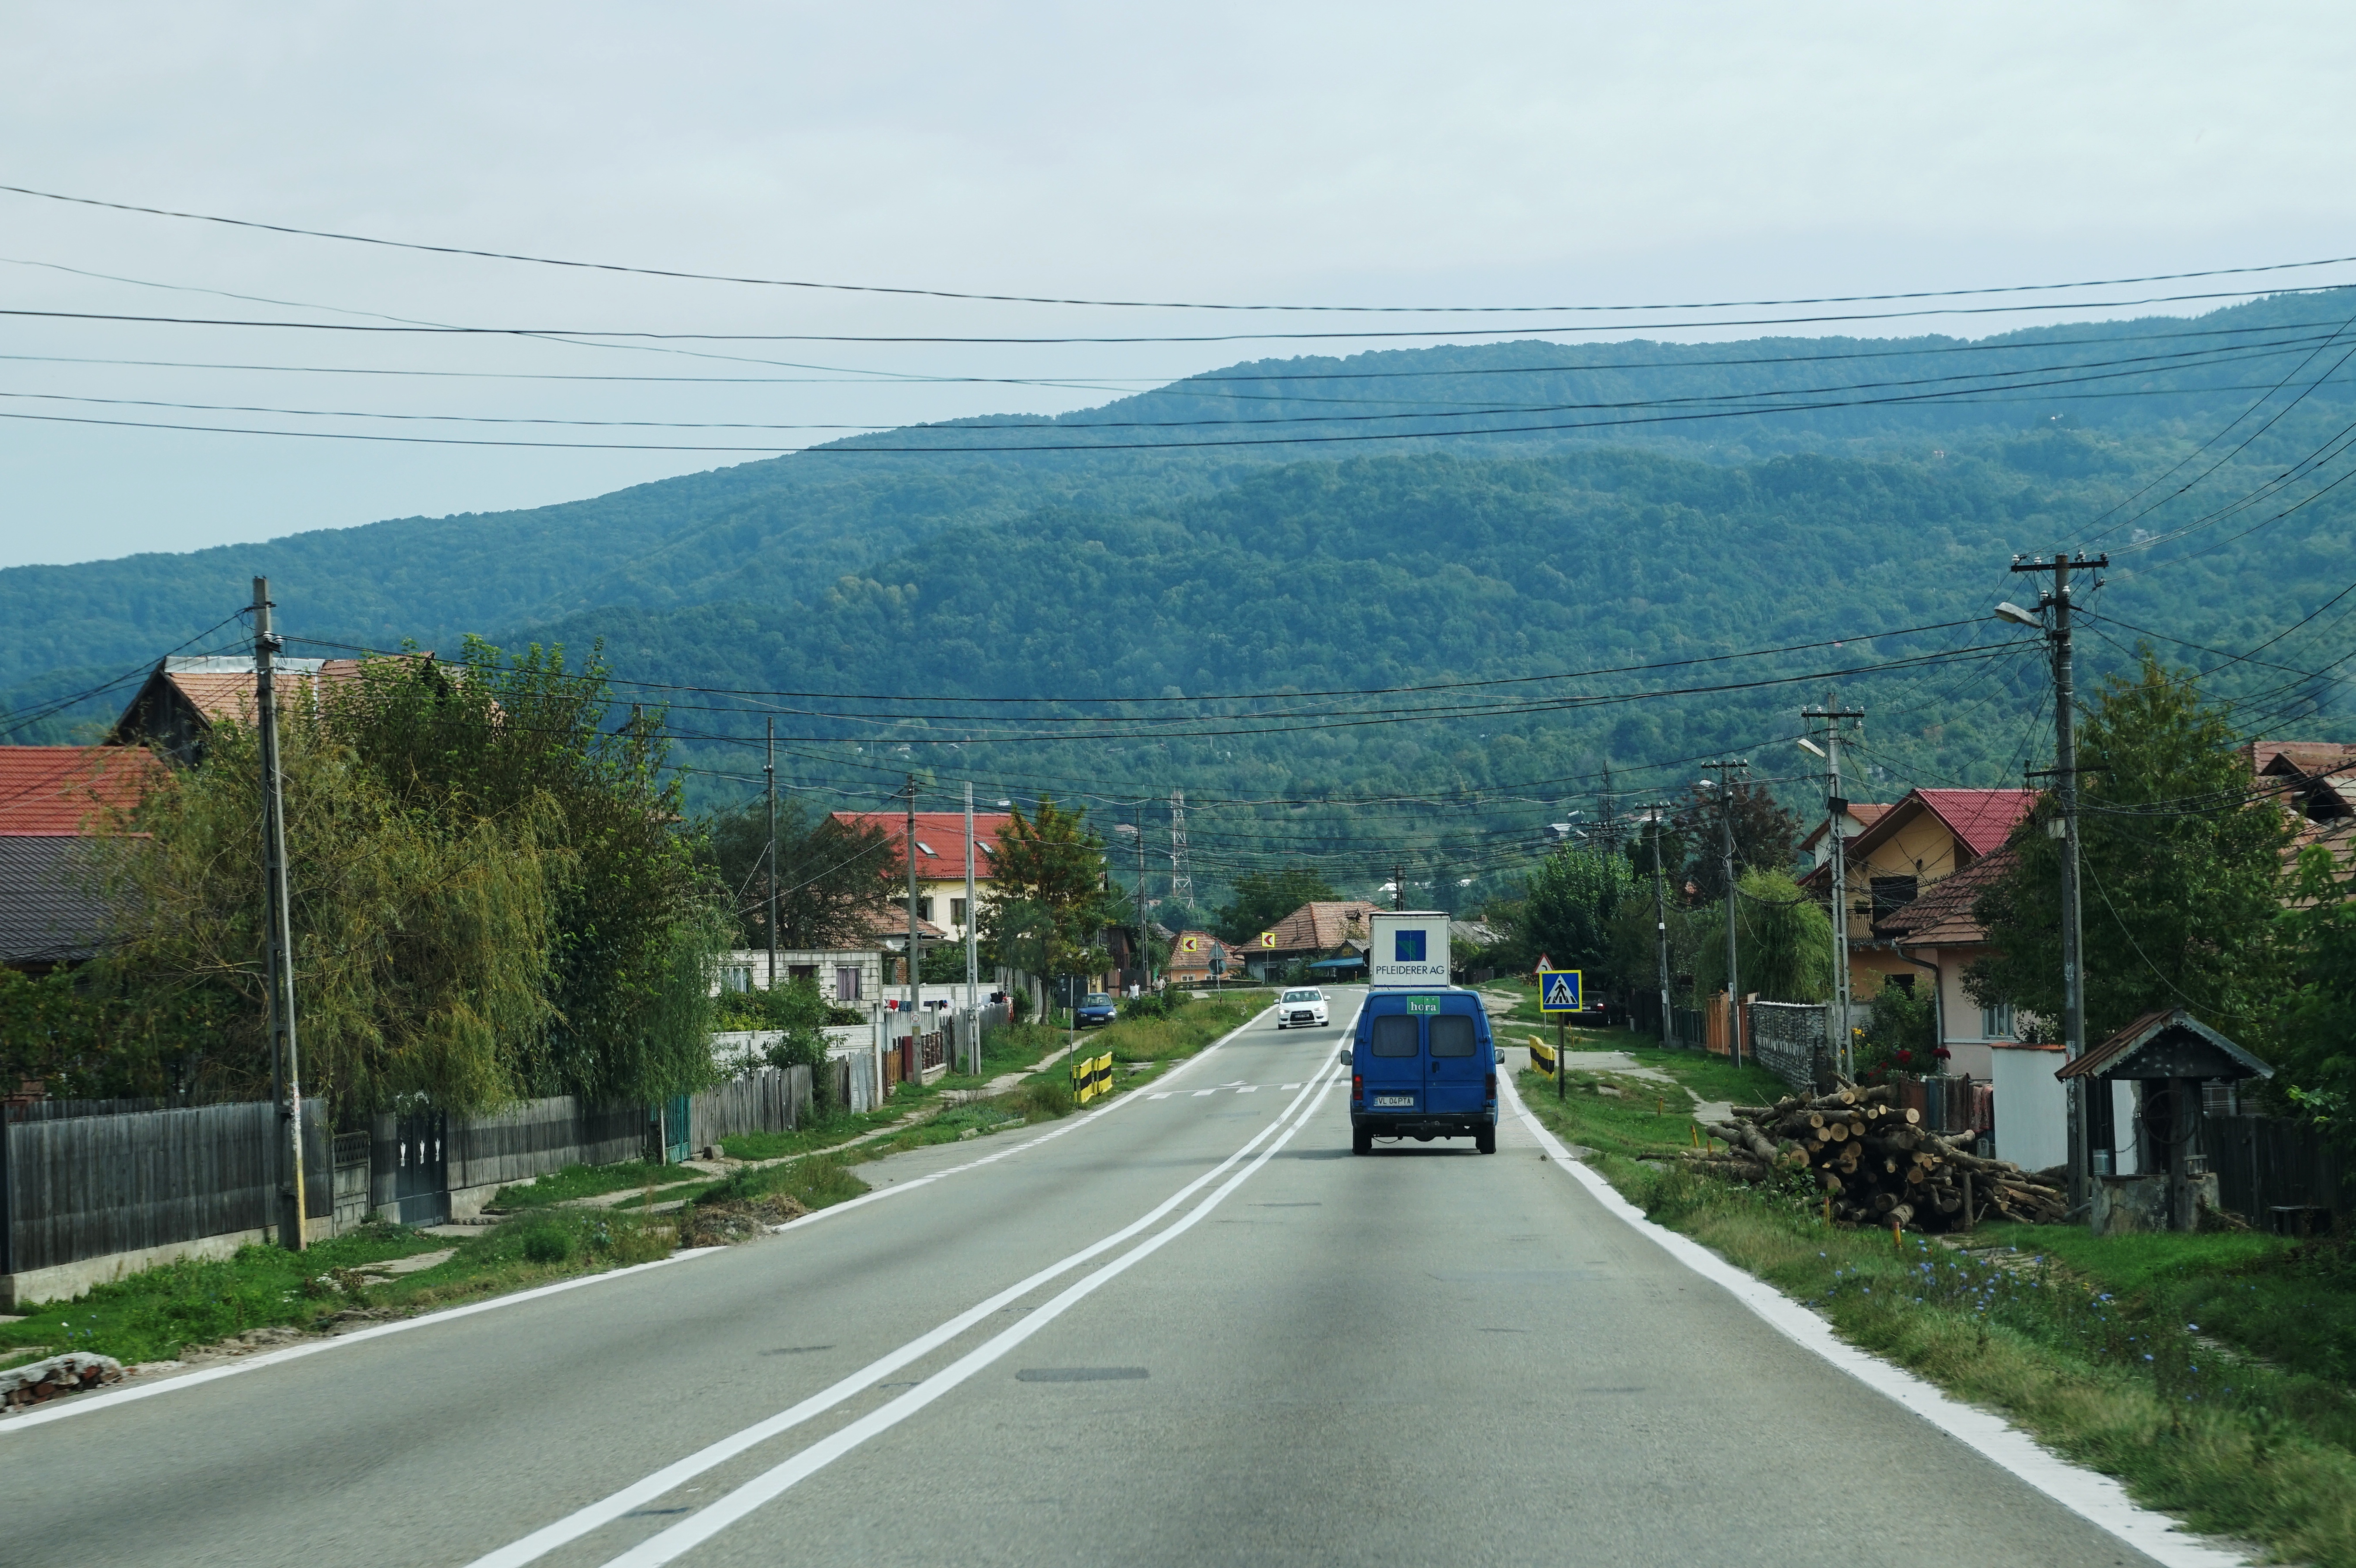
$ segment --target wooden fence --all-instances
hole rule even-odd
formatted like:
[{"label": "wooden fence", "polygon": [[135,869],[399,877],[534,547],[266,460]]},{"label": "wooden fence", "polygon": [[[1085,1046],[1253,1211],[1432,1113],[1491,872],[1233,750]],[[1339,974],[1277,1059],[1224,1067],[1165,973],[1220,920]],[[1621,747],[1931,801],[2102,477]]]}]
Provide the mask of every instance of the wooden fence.
[{"label": "wooden fence", "polygon": [[[117,1253],[140,1252],[206,1237],[252,1232],[274,1226],[280,1153],[277,1107],[265,1102],[194,1108],[0,1123],[0,1273],[15,1275]],[[321,1217],[334,1212],[331,1141],[324,1120],[305,1116],[305,1167],[307,1212]]]},{"label": "wooden fence", "polygon": [[799,1065],[783,1069],[764,1069],[691,1096],[690,1107],[691,1143],[699,1149],[736,1135],[798,1129],[810,1115],[813,1087],[811,1068]]},{"label": "wooden fence", "polygon": [[614,1164],[642,1157],[648,1148],[648,1112],[645,1106],[584,1107],[571,1095],[527,1101],[506,1110],[477,1115],[447,1117],[446,1177],[450,1190],[502,1185],[530,1179],[576,1164]]},{"label": "wooden fence", "polygon": [[[277,1109],[267,1103],[70,1115],[51,1110],[0,1119],[0,1276],[275,1227],[279,1152]],[[378,1116],[366,1131],[331,1136],[322,1104],[306,1106],[305,1159],[307,1214],[339,1230],[378,1216],[426,1224],[449,1217],[452,1193],[491,1189],[577,1164],[612,1164],[648,1157],[654,1137],[648,1106],[583,1107],[569,1095],[535,1100],[485,1115]],[[763,1070],[690,1097],[691,1136],[699,1147],[748,1132],[792,1130],[808,1120],[812,1104],[809,1068]]]},{"label": "wooden fence", "polygon": [[2218,1176],[2220,1203],[2260,1230],[2300,1233],[2319,1223],[2356,1211],[2356,1195],[2351,1195],[2349,1179],[2353,1174],[2348,1156],[2307,1123],[2291,1119],[2250,1115],[2213,1115],[2203,1118],[2202,1147],[2211,1169]]}]

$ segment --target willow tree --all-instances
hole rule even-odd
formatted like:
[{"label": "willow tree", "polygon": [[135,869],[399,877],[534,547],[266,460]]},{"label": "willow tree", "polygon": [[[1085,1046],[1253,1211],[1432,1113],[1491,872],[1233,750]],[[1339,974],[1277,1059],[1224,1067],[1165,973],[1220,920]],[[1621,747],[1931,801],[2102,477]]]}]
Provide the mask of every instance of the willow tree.
[{"label": "willow tree", "polygon": [[[546,803],[536,798],[498,815],[443,819],[408,807],[303,707],[290,704],[280,727],[298,1037],[304,1089],[350,1115],[420,1097],[454,1111],[492,1107],[524,1092],[534,1053],[557,1014],[547,994],[553,924],[550,890],[563,881],[567,859]],[[107,874],[121,925],[88,980],[111,1012],[112,1080],[125,1091],[257,1093],[271,1083],[263,954],[259,745],[252,728],[217,723],[202,767],[178,773],[145,798],[114,838]]]}]

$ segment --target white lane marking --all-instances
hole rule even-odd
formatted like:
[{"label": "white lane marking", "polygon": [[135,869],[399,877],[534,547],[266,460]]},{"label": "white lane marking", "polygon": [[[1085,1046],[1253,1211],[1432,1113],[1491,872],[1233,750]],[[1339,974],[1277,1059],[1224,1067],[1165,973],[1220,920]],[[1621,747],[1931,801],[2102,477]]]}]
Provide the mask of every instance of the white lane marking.
[{"label": "white lane marking", "polygon": [[[148,1384],[72,1397],[33,1412],[0,1419],[0,1435],[207,1383],[335,1349],[529,1302],[559,1293],[624,1277],[727,1250],[721,1248],[685,1249],[666,1259],[587,1275],[244,1359],[234,1364],[166,1378]],[[1130,1091],[1084,1116],[1064,1122],[1040,1137],[933,1175],[884,1188],[788,1222],[801,1225],[1017,1154],[1091,1122],[1137,1098]],[[1183,1072],[1234,1040],[1269,1009],[1265,1008],[1163,1075],[1163,1081]]]},{"label": "white lane marking", "polygon": [[876,1435],[907,1419],[1023,1342],[1089,1295],[1196,1224],[1279,1152],[1300,1130],[1339,1078],[1338,1072],[1314,1083],[1280,1137],[1179,1221],[1072,1285],[1009,1328],[900,1396],[733,1490],[697,1513],[610,1560],[605,1568],[653,1568],[676,1559]]},{"label": "white lane marking", "polygon": [[1216,1093],[1216,1089],[1208,1089],[1194,1092],[1191,1097],[1205,1097]]},{"label": "white lane marking", "polygon": [[[658,1498],[756,1445],[828,1412],[893,1372],[928,1353],[1042,1285],[1148,1229],[1238,1162],[1285,1124],[1280,1115],[1214,1168],[1194,1179],[1140,1219],[1001,1291],[782,1412],[709,1445],[626,1488],[474,1561],[467,1568],[517,1568]],[[1291,1110],[1314,1099],[1305,1093]]]},{"label": "white lane marking", "polygon": [[1245,1085],[1236,1090],[1238,1094],[1258,1092],[1259,1085]]},{"label": "white lane marking", "polygon": [[[1131,1104],[1141,1103],[1137,1090],[1124,1091],[1095,1110],[1064,1120],[1039,1136],[980,1157],[884,1187],[772,1227],[775,1232],[801,1229],[905,1191],[916,1189],[948,1178],[1009,1158],[1077,1130]],[[1166,1074],[1162,1081],[1180,1073],[1236,1039],[1260,1015],[1257,1014]]]},{"label": "white lane marking", "polygon": [[1289,1083],[1280,1086],[1284,1090],[1289,1091],[1298,1088],[1300,1084]]},{"label": "white lane marking", "polygon": [[1146,1097],[1151,1100],[1162,1100],[1171,1097],[1171,1092],[1164,1091],[1151,1093]]},{"label": "white lane marking", "polygon": [[0,1435],[209,1382],[356,1343],[428,1327],[723,1252],[725,1246],[682,1250],[665,1259],[576,1277],[498,1297],[249,1357],[230,1364],[164,1378],[154,1382],[76,1397],[27,1413],[0,1419]]},{"label": "white lane marking", "polygon": [[1938,1387],[1837,1339],[1827,1320],[1689,1239],[1651,1221],[1601,1177],[1575,1159],[1524,1104],[1515,1085],[1501,1075],[1501,1092],[1548,1154],[1617,1218],[1639,1231],[1695,1273],[1716,1283],[1785,1337],[1944,1431],[2083,1519],[2169,1568],[2245,1568],[2247,1560],[2187,1537],[2174,1520],[2133,1503],[2118,1482],[2054,1456],[2001,1417],[1954,1400]]}]

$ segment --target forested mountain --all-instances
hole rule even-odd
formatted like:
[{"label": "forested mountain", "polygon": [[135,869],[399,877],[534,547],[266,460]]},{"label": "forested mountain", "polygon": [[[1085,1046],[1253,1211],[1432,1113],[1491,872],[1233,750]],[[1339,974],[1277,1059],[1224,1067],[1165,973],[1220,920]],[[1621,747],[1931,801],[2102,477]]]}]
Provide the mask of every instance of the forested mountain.
[{"label": "forested mountain", "polygon": [[[1798,773],[1792,711],[1832,685],[1869,708],[1869,795],[1914,782],[2009,780],[2037,753],[2043,671],[2025,648],[1977,662],[1870,667],[2019,635],[1984,619],[1997,598],[2034,599],[2005,569],[2012,553],[2087,543],[2116,556],[2083,645],[2094,665],[2122,658],[2141,628],[2222,651],[2252,648],[2356,580],[2356,541],[2339,452],[2356,412],[2346,361],[2356,333],[2334,294],[2280,297],[2206,315],[2042,328],[1985,340],[1766,339],[1708,345],[1510,343],[1250,363],[1056,420],[989,419],[921,427],[533,511],[398,521],[181,555],[0,572],[0,689],[15,710],[148,659],[223,617],[268,573],[291,632],[338,641],[603,640],[616,675],[654,684],[627,694],[669,704],[700,796],[734,790],[759,721],[738,700],[659,688],[906,696],[901,705],[776,699],[796,778],[884,787],[904,769],[1118,795],[1433,797],[1462,788],[1513,794],[1516,820],[1592,793],[1606,763],[1634,791],[1658,790],[1716,749],[1775,744],[1762,773]],[[2251,723],[2338,730],[2350,716],[2343,683],[2297,678],[2346,640],[2337,609],[2253,660],[2161,645],[2247,699]],[[1382,812],[1420,812],[1408,842],[1469,860],[1494,823],[1413,804],[1280,810],[1331,844],[1402,840]],[[1259,703],[1205,699],[1508,680],[1521,685]],[[1772,659],[1625,669],[1839,638]],[[1120,697],[1126,705],[991,705],[974,699]],[[1856,638],[1949,620],[1965,624],[1901,640]]]}]

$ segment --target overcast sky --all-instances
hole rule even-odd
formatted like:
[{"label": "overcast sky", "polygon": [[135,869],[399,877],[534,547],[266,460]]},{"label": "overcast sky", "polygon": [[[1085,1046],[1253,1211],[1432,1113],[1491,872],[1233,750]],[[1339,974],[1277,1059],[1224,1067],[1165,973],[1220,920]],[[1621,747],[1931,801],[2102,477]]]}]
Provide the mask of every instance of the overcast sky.
[{"label": "overcast sky", "polygon": [[[980,292],[1218,301],[1436,304],[1674,301],[1985,285],[2302,260],[2355,252],[2356,18],[2344,5],[44,5],[16,4],[0,37],[0,184],[434,243],[701,271]],[[177,432],[50,421],[108,420],[454,438],[793,447],[828,432],[470,424],[444,417],[873,426],[980,412],[1080,408],[1132,387],[1298,345],[704,345],[695,353],[535,340],[481,340],[0,317],[0,566],[178,549],[402,516],[528,507],[744,459],[725,453],[476,447]],[[1018,335],[1303,330],[1332,322],[946,302],[636,278],[388,251],[0,196],[0,304],[10,309],[360,323],[385,316],[476,326],[712,332]],[[523,378],[711,375],[767,379],[712,386]],[[1033,378],[1056,387],[882,379],[883,376]],[[234,369],[56,362],[64,358],[289,368]]]}]

